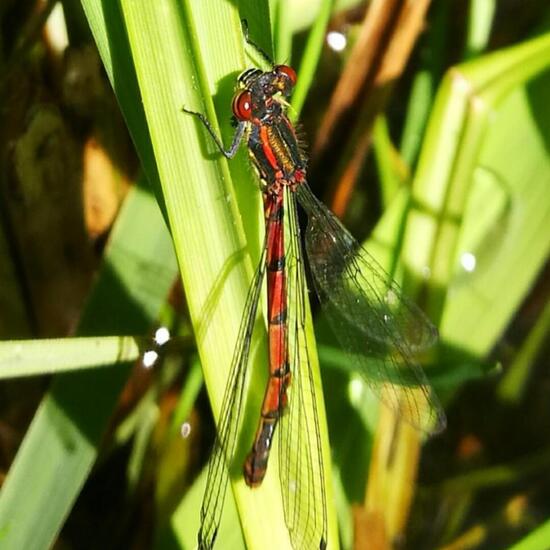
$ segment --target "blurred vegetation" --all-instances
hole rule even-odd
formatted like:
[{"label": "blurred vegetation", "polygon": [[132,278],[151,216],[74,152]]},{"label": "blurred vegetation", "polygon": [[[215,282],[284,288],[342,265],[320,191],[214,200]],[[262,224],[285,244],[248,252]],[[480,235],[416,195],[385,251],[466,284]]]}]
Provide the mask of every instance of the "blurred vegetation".
[{"label": "blurred vegetation", "polygon": [[[0,396],[0,548],[194,548],[206,465],[215,430],[205,380],[216,418],[246,293],[258,253],[261,221],[259,194],[244,151],[228,165],[180,111],[184,103],[216,120],[227,143],[232,132],[229,109],[236,75],[252,63],[243,45],[239,19],[247,18],[252,37],[279,60],[300,69],[295,109],[311,145],[310,184],[438,325],[441,343],[422,363],[445,407],[449,426],[442,435],[424,442],[379,405],[347,363],[313,304],[332,457],[330,516],[337,519],[341,548],[548,548],[550,523],[548,334],[550,325],[548,274],[550,199],[550,9],[544,1],[481,0],[419,1],[410,10],[397,0],[345,1],[300,0],[175,2],[8,0],[0,8],[1,179]],[[261,515],[245,488],[236,486],[236,508],[229,492],[218,548],[243,548],[240,520],[249,545],[284,526],[247,525]],[[164,348],[151,338],[159,326],[168,327],[173,338]],[[266,499],[277,498],[278,484],[265,488]],[[257,374],[250,385],[261,389],[266,374]],[[341,52],[326,37],[346,42]],[[261,392],[246,407],[257,407]]]}]

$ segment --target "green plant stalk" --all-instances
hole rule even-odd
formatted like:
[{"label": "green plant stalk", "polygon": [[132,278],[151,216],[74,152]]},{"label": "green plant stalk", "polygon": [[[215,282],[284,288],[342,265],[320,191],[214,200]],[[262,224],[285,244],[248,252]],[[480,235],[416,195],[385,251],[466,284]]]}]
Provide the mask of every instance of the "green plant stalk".
[{"label": "green plant stalk", "polygon": [[535,325],[522,345],[515,358],[498,385],[497,392],[499,398],[510,403],[519,403],[523,397],[531,370],[539,353],[547,344],[550,331],[550,301],[548,301],[545,306]]},{"label": "green plant stalk", "polygon": [[[175,547],[175,542],[178,548],[196,548],[197,542],[197,534],[199,527],[199,519],[196,513],[202,503],[208,470],[204,468],[198,477],[193,483],[171,516],[169,526],[157,533],[154,548],[160,550]],[[219,530],[217,546],[226,550],[241,550],[246,547],[242,531],[239,527],[240,520],[234,499],[229,497],[225,505]]]},{"label": "green plant stalk", "polygon": [[425,69],[419,71],[414,78],[409,100],[405,125],[401,140],[400,148],[404,161],[411,167],[416,159],[422,140],[422,136],[433,100],[434,89],[435,85],[434,80],[434,76],[429,70]]},{"label": "green plant stalk", "polygon": [[[243,68],[244,60],[239,15],[236,9],[205,1],[197,11],[186,3],[181,10],[177,4],[169,0],[145,4],[128,1],[121,2],[166,204],[168,220],[171,230],[209,394],[215,418],[219,415],[229,365],[252,273],[251,262],[244,251],[245,241],[234,199],[227,163],[217,155],[211,160],[205,159],[205,150],[212,150],[204,136],[202,144],[197,140],[197,131],[202,132],[195,119],[180,112],[183,105],[206,114],[210,120],[216,121],[210,98],[216,91],[214,84],[222,76]],[[242,479],[233,481],[233,492],[236,499],[246,540],[251,547],[257,547],[264,536],[283,542],[287,536],[276,479],[269,475],[259,491],[250,491]],[[205,66],[201,51],[215,52],[209,66]],[[217,46],[213,45],[212,34],[215,27],[225,29],[217,37]],[[212,45],[206,49],[197,37]]]},{"label": "green plant stalk", "polygon": [[139,417],[135,432],[133,434],[133,440],[126,470],[126,490],[127,494],[131,495],[135,494],[144,470],[144,466],[149,452],[151,440],[160,415],[159,410],[152,398],[158,397],[151,394],[146,397],[146,406],[143,407],[142,412]]},{"label": "green plant stalk", "polygon": [[296,120],[299,116],[306,98],[307,93],[313,81],[322,49],[327,27],[334,4],[334,0],[322,0],[317,17],[309,34],[307,43],[299,66],[298,73],[299,77],[293,94],[291,104],[292,106],[291,119]]},{"label": "green plant stalk", "polygon": [[467,33],[464,57],[466,59],[470,59],[478,56],[486,49],[489,39],[490,32],[493,24],[494,15],[496,10],[496,0],[471,0],[469,8]]},{"label": "green plant stalk", "polygon": [[[386,117],[382,115],[376,119],[373,129],[373,151],[375,156],[379,179],[379,185],[381,193],[382,210],[386,210],[394,199],[399,189],[405,182],[405,175],[406,169],[394,148],[389,131]],[[397,165],[401,161],[401,166]]]},{"label": "green plant stalk", "polygon": [[292,64],[291,58],[292,54],[292,44],[291,23],[292,17],[291,4],[291,0],[271,0],[269,4],[272,32],[274,44],[274,49],[275,59],[288,64]]},{"label": "green plant stalk", "polygon": [[421,38],[419,46],[420,67],[413,80],[411,90],[408,101],[406,118],[400,141],[400,149],[403,159],[408,165],[411,172],[416,163],[434,98],[437,84],[441,78],[444,64],[443,59],[447,50],[447,32],[449,21],[450,3],[434,3],[431,13],[430,24],[425,35]]},{"label": "green plant stalk", "polygon": [[200,391],[203,385],[203,381],[202,368],[196,356],[191,362],[180,397],[170,424],[170,435],[174,437],[181,428],[182,424],[188,419],[192,411],[193,406]]}]

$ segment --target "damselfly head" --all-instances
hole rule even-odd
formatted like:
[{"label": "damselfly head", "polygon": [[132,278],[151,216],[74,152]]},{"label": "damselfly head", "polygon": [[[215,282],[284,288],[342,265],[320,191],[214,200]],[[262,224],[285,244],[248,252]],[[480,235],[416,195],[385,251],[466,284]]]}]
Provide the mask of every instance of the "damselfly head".
[{"label": "damselfly head", "polygon": [[[297,80],[296,73],[292,67],[285,65],[275,65],[271,71],[262,71],[258,69],[248,69],[239,76],[239,89],[234,98],[232,106],[233,114],[238,121],[262,120],[281,111],[281,105],[286,105],[285,99],[290,96]],[[283,97],[278,99],[273,97],[280,94]]]}]

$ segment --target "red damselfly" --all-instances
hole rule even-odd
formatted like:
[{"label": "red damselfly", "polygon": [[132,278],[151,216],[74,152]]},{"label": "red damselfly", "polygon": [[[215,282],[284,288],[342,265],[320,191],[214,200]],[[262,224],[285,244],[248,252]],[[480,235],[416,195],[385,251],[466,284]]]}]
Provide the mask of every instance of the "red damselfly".
[{"label": "red damselfly", "polygon": [[305,328],[307,291],[302,240],[297,211],[298,203],[309,218],[304,240],[311,276],[320,302],[333,330],[355,370],[362,375],[381,400],[408,422],[423,431],[433,433],[444,429],[445,417],[437,398],[432,394],[426,377],[414,358],[414,353],[433,344],[437,336],[436,330],[419,308],[403,295],[400,288],[356,241],[333,214],[313,194],[306,181],[306,157],[286,112],[288,100],[296,82],[296,72],[288,65],[273,65],[264,51],[248,39],[245,32],[246,39],[272,66],[271,70],[248,69],[240,75],[232,107],[237,126],[231,145],[227,151],[204,115],[184,108],[185,112],[195,115],[209,132],[221,153],[229,159],[234,157],[242,140],[246,141],[251,160],[260,178],[264,204],[265,236],[260,260],[248,294],[222,404],[216,441],[209,464],[206,488],[201,510],[201,526],[198,538],[199,548],[208,549],[213,546],[220,522],[228,481],[228,466],[234,458],[241,416],[250,346],[264,278],[267,274],[267,304],[269,377],[255,439],[243,466],[244,479],[251,488],[263,481],[276,426],[279,432],[279,472],[285,520],[293,547],[297,549],[325,548],[327,544],[327,516],[318,415]]}]

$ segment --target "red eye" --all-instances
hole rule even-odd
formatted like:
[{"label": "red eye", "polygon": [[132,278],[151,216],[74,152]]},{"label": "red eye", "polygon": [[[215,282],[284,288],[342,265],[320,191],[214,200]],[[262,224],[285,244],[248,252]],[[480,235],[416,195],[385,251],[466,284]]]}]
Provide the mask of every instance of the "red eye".
[{"label": "red eye", "polygon": [[249,120],[251,117],[252,106],[251,101],[251,95],[250,91],[246,90],[236,95],[233,101],[232,107],[233,113],[236,118],[240,120]]},{"label": "red eye", "polygon": [[279,73],[285,74],[289,79],[293,86],[296,83],[297,77],[295,70],[291,67],[286,65],[278,65],[275,67],[275,71]]}]

